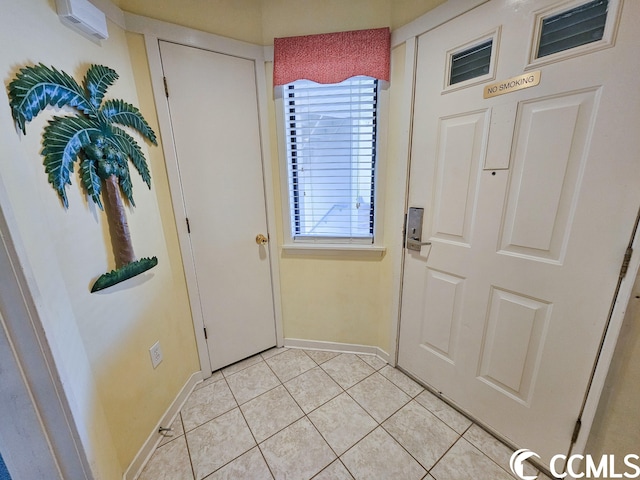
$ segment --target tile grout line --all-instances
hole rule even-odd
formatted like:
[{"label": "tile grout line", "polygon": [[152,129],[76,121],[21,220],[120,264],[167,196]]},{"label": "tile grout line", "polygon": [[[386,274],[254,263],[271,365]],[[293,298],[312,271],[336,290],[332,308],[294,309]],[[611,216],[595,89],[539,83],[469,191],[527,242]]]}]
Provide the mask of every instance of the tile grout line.
[{"label": "tile grout line", "polygon": [[[416,399],[412,397],[412,399],[387,418],[379,425],[399,446],[405,450],[407,454],[411,456],[426,472],[425,476],[430,474],[430,468],[428,468],[419,461],[391,432],[387,430],[383,424],[393,416],[412,402]],[[431,470],[435,465],[442,457],[441,457],[432,465]],[[446,450],[448,451],[458,440],[458,439]],[[424,408],[430,413],[432,413],[428,409]],[[420,405],[417,401],[418,405]]]},{"label": "tile grout line", "polygon": [[[344,391],[369,417],[373,419],[377,426],[365,435],[353,445],[346,450],[342,455],[337,457],[344,464],[341,459],[346,453],[354,448],[378,428],[382,428],[391,438],[398,445],[420,466],[426,471],[425,475],[421,478],[425,478],[429,474],[429,470],[408,451],[383,425],[383,423],[400,411],[415,399],[424,389],[413,396],[385,376],[380,373],[380,370],[385,366],[376,369],[370,365],[374,370],[374,372],[348,388],[351,389],[376,373],[378,373],[409,398],[409,400],[392,413],[385,418],[382,422],[378,422],[364,406],[346,390]],[[355,478],[350,470],[345,466],[345,467],[350,474]],[[429,411],[426,407],[422,407]]]},{"label": "tile grout line", "polygon": [[[243,452],[239,455],[233,458],[224,464],[215,469],[207,474],[202,480],[205,480],[213,474],[236,460],[253,449],[253,448],[260,447],[258,443],[253,432],[249,426],[245,416],[236,397],[227,380],[227,377],[223,374],[223,378],[212,383],[224,380],[236,404],[236,406],[206,421],[190,430],[191,432],[212,421],[230,412],[231,412],[237,408],[245,423],[245,424],[255,443],[255,445],[248,450]],[[273,478],[275,478],[272,473],[268,463],[264,457],[261,450],[259,450]],[[249,366],[245,368],[231,374],[228,376],[231,376],[244,370],[260,363],[260,361],[255,364]],[[198,480],[195,474],[195,469],[192,461],[192,467],[194,478],[196,480]],[[269,390],[253,398],[257,398],[262,395],[278,387],[277,386]],[[187,442],[187,447],[190,459],[191,461],[191,453],[189,448],[188,441]],[[187,440],[186,432],[185,429],[185,440]],[[264,362],[264,359],[260,360]]]},{"label": "tile grout line", "polygon": [[[273,479],[276,478],[271,466],[267,460],[261,447],[261,445],[269,439],[276,435],[300,420],[301,419],[306,417],[306,414],[302,408],[291,394],[284,383],[276,373],[267,361],[269,359],[282,354],[290,349],[287,349],[265,359],[260,353],[262,360],[280,383],[275,387],[246,402],[245,403],[260,397],[280,386],[282,386],[298,407],[304,416],[299,418],[275,432],[260,442],[258,442],[245,417],[240,405],[237,405],[253,437],[257,447]],[[298,375],[288,380],[289,381],[307,372],[303,372]],[[316,362],[311,358],[312,361],[318,366]]]},{"label": "tile grout line", "polygon": [[[480,448],[470,441],[466,439],[463,434],[461,438],[468,442],[468,443],[485,457],[492,462],[500,469],[509,475],[509,477],[515,478],[514,476],[505,469],[496,461],[486,453]],[[476,424],[472,422],[473,423],[469,426],[465,432],[465,434]]]},{"label": "tile grout line", "polygon": [[[257,440],[254,433],[249,424],[244,413],[238,404],[237,408],[242,416],[243,419],[256,445],[250,449],[246,452],[239,456],[241,456],[247,453],[253,449],[253,448],[257,448],[264,462],[268,469],[272,479],[275,479],[275,476],[261,448],[260,449],[260,444]],[[264,392],[264,393],[254,398],[258,398],[268,392]],[[230,390],[233,396],[233,392],[228,384]],[[267,362],[262,357],[262,361]],[[237,398],[235,403],[238,403]],[[218,470],[215,470],[213,473]],[[277,386],[273,388],[277,388]],[[269,390],[270,391],[274,389]],[[235,400],[235,395],[234,398]],[[244,402],[247,403],[249,402]],[[232,460],[233,461],[236,459]],[[219,467],[222,468],[224,467]]]},{"label": "tile grout line", "polygon": [[[272,435],[270,438],[305,417],[325,443],[336,457],[336,458],[313,476],[312,479],[325,470],[336,461],[339,461],[352,478],[356,478],[342,460],[343,455],[354,447],[379,427],[382,425],[374,419],[367,410],[363,407],[348,393],[346,389],[335,380],[321,365],[345,353],[339,353],[335,356],[321,363],[317,362],[304,351],[304,349],[300,349],[316,364],[316,366],[286,381],[288,382],[304,374],[317,367],[321,368],[322,370],[342,391],[325,402],[307,413],[289,391],[284,383],[281,383],[298,406],[303,413],[303,416]],[[334,448],[329,443],[322,433],[309,417],[309,414],[315,411],[333,400],[344,393],[346,394],[376,423],[376,427],[369,432],[363,437],[345,451],[342,455],[338,455]],[[351,388],[376,373],[380,371],[360,358],[361,361],[362,361],[374,370],[373,372],[351,386],[348,388]],[[266,364],[271,368],[271,365]],[[356,357],[360,357],[357,354]],[[278,375],[273,372],[277,376]]]},{"label": "tile grout line", "polygon": [[[378,425],[375,429],[370,432],[352,446],[349,450],[354,447],[368,436],[375,430],[379,427],[383,429],[392,439],[396,443],[415,461],[426,471],[425,477],[429,473],[429,469],[424,466],[412,453],[408,451],[406,447],[390,432],[384,427],[383,423],[384,423],[404,408],[410,403],[415,400],[415,395],[414,397],[410,397],[409,401],[404,404],[395,411],[390,415],[386,417],[383,421],[378,423],[376,419],[374,419]],[[358,403],[357,400],[349,395],[353,400],[371,416],[366,410],[363,406]],[[424,408],[428,411],[430,410]],[[349,394],[348,392],[345,393]]]},{"label": "tile grout line", "polygon": [[[371,434],[378,428],[382,428],[391,438],[398,445],[419,465],[425,470],[425,477],[429,474],[429,470],[420,462],[381,424],[390,418],[402,409],[417,397],[424,389],[424,388],[414,395],[412,395],[380,372],[384,368],[389,364],[387,363],[378,368],[374,367],[362,359],[359,355],[355,354],[357,358],[374,370],[369,374],[346,389],[342,385],[338,384],[324,368],[322,369],[342,390],[342,392],[328,400],[327,401],[310,412],[306,413],[302,408],[294,397],[289,393],[293,399],[303,412],[305,416],[331,450],[336,456],[336,460],[339,460],[352,477],[354,477],[352,473],[344,463],[342,460],[342,456],[355,447]],[[313,422],[308,416],[311,413],[341,395],[343,393],[345,393],[375,422],[376,426],[339,456]],[[350,389],[364,381],[368,378],[372,377],[376,373],[377,373],[392,385],[407,396],[410,399],[388,416],[381,422],[372,417],[368,410],[355,399],[347,390]],[[314,475],[314,477],[327,468],[336,461],[335,460],[326,466],[319,472]],[[314,359],[307,355],[307,357],[311,358],[318,367],[323,368]],[[289,381],[311,370],[310,369],[288,380]],[[345,353],[340,353],[333,357],[334,358]],[[421,405],[426,410],[433,414],[425,407]],[[283,382],[282,384],[286,390],[286,386]],[[306,353],[302,348],[301,350],[306,354]],[[330,361],[330,359],[322,363]],[[300,420],[299,418],[296,422]]]},{"label": "tile grout line", "polygon": [[[428,387],[420,382],[414,380],[419,385],[423,387],[423,391],[427,391],[433,395],[439,400],[443,402],[451,408],[459,413],[469,420],[471,423],[445,453],[438,460],[433,466],[429,473],[442,459],[446,454],[474,425],[486,432],[484,428],[475,422],[465,414],[442,399],[442,392],[436,390]],[[472,446],[502,470],[506,472],[511,478],[516,478],[485,452],[470,441],[465,439]],[[495,437],[489,432],[487,432],[492,438],[494,438],[503,445],[510,449],[510,447]],[[409,378],[413,380],[413,377],[408,373],[401,369],[397,369],[404,374]],[[437,415],[425,406],[421,404],[421,405],[439,418]],[[538,469],[538,475],[544,473]],[[457,431],[450,426],[451,429],[458,433]],[[444,423],[449,426],[445,421]]]},{"label": "tile grout line", "polygon": [[[336,461],[340,459],[340,458],[313,422],[308,416],[308,412],[307,414],[302,407],[293,395],[289,391],[286,386],[282,381],[281,384],[285,389],[285,390],[293,400],[298,407],[302,412],[303,416],[272,435],[268,438],[274,437],[273,436],[297,422],[301,420],[302,418],[306,418],[307,420],[312,426],[336,457],[336,459],[331,461],[331,462],[319,471],[314,474],[310,480],[314,478]],[[305,355],[309,358],[314,362],[316,366],[286,381],[288,382],[292,380],[317,367],[321,368],[319,364],[305,352],[301,349]],[[329,400],[323,404],[323,405],[337,397],[334,396]],[[312,412],[321,407],[319,406],[312,410]],[[267,364],[268,367],[271,368],[271,366]],[[342,388],[339,384],[337,385]],[[277,376],[278,375],[273,372]],[[337,382],[333,381],[337,384]],[[335,395],[337,396],[341,394]],[[263,442],[267,440],[265,439]]]},{"label": "tile grout line", "polygon": [[187,435],[187,431],[186,431],[182,417],[182,413],[180,410],[178,413],[183,430],[183,435],[185,440],[185,444],[187,449],[187,453],[189,460],[190,465],[192,474],[194,480],[196,480],[196,475],[190,450]]},{"label": "tile grout line", "polygon": [[473,423],[467,427],[464,431],[463,433],[458,433],[458,432],[454,430],[454,431],[458,436],[458,437],[449,447],[436,461],[428,471],[429,476],[430,475],[436,480],[438,479],[432,475],[431,472],[438,464],[447,454],[458,442],[461,438],[462,439],[464,434],[470,429],[473,424]]},{"label": "tile grout line", "polygon": [[[266,365],[275,376],[281,384],[257,396],[245,403],[245,404],[273,390],[279,386],[282,386],[287,394],[291,397],[294,402],[303,414],[303,416],[288,424],[279,430],[270,435],[259,443],[257,441],[254,434],[250,427],[248,427],[267,466],[273,478],[275,479],[275,476],[265,456],[260,445],[292,425],[296,423],[304,418],[306,418],[313,427],[320,435],[322,439],[336,456],[336,460],[339,458],[335,453],[331,447],[326,441],[313,422],[309,419],[307,414],[302,407],[291,393],[290,393],[285,384],[280,378],[269,364],[266,359],[262,358]],[[310,369],[295,376],[287,380],[287,382],[296,378],[306,373],[314,368],[319,367],[319,364],[312,358],[304,352],[303,352],[310,360],[314,362],[315,366]],[[239,405],[238,407],[245,420],[248,426],[246,418]],[[333,461],[332,462],[314,475],[314,477],[319,474],[322,470],[326,469]]]}]

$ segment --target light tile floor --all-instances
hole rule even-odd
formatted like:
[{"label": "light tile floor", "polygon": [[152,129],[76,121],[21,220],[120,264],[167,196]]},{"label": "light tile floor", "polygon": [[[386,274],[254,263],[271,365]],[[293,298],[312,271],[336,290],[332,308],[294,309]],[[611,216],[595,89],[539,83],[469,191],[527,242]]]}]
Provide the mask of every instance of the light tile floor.
[{"label": "light tile floor", "polygon": [[[138,480],[310,480],[419,480],[513,480],[509,467],[510,449],[398,370],[374,356],[281,348],[270,350],[223,369],[196,387],[173,423],[173,436],[163,439],[140,475]],[[537,475],[537,471],[532,466],[527,475]],[[550,480],[541,473],[539,480]]]}]

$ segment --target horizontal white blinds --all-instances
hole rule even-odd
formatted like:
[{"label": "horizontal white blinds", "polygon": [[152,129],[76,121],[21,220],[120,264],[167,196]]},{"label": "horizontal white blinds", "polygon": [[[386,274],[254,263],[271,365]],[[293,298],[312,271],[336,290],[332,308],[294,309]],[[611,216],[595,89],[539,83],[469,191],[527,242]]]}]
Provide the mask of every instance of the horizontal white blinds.
[{"label": "horizontal white blinds", "polygon": [[319,84],[302,79],[285,86],[284,102],[291,214],[292,236],[298,239],[338,238],[343,239],[373,239],[374,200],[376,139],[377,80],[367,77],[355,77],[337,84]]}]

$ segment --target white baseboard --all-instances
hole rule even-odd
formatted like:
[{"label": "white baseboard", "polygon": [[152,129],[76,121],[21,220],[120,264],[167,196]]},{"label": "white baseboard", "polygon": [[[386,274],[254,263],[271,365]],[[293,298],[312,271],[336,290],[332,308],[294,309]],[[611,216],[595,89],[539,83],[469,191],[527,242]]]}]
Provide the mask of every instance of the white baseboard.
[{"label": "white baseboard", "polygon": [[284,347],[297,348],[312,350],[330,351],[344,353],[352,353],[359,354],[374,355],[385,361],[387,363],[389,363],[389,354],[380,348],[379,347],[363,345],[332,342],[307,340],[302,339],[284,338]]},{"label": "white baseboard", "polygon": [[175,399],[161,418],[123,475],[123,480],[135,480],[140,474],[148,461],[163,438],[158,432],[161,426],[166,427],[170,426],[195,387],[202,379],[202,372],[195,372],[189,378]]}]

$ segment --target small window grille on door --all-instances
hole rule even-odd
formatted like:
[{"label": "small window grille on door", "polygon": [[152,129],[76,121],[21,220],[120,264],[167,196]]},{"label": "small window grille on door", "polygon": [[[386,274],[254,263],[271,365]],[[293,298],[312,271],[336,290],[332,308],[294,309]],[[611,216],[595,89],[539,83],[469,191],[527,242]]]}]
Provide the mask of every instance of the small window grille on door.
[{"label": "small window grille on door", "polygon": [[490,68],[493,39],[489,40],[473,47],[453,54],[451,58],[451,67],[449,85],[453,85],[465,81],[484,75],[488,74]]},{"label": "small window grille on door", "polygon": [[601,40],[604,34],[609,4],[609,0],[594,0],[576,7],[553,15],[543,19],[539,44],[536,58],[540,58]]}]

